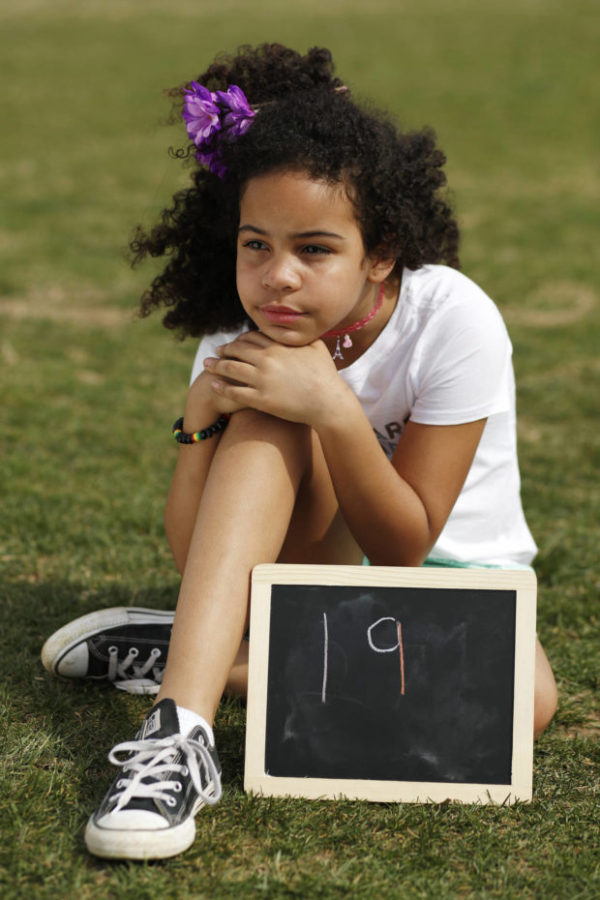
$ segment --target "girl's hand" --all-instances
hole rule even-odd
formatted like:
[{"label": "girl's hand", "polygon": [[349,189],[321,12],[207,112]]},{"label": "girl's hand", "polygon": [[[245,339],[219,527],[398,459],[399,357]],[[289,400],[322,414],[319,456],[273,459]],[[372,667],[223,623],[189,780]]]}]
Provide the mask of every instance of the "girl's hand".
[{"label": "girl's hand", "polygon": [[304,346],[291,347],[275,342],[259,332],[253,331],[240,335],[235,341],[217,348],[218,358],[209,358],[204,361],[205,369],[213,376],[211,386],[214,393],[225,403],[237,404],[236,408],[249,407],[286,420],[304,423],[316,427],[338,413],[351,392],[339,376],[326,345],[320,340]]},{"label": "girl's hand", "polygon": [[206,406],[211,407],[208,416],[212,420],[223,413],[232,414],[245,406],[215,392],[212,388],[212,377],[208,371],[203,371],[190,386],[186,403],[185,414],[186,422],[189,416],[195,421],[207,418]]}]

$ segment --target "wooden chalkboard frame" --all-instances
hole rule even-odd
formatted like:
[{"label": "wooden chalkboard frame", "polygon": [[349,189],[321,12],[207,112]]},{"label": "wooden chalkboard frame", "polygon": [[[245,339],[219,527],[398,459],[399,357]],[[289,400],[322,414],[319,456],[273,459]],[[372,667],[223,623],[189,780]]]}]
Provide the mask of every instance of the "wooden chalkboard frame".
[{"label": "wooden chalkboard frame", "polygon": [[[288,796],[312,799],[361,799],[378,802],[439,802],[455,800],[465,803],[495,803],[504,805],[532,800],[534,672],[535,666],[536,580],[533,571],[516,569],[402,568],[385,567],[267,564],[256,566],[252,575],[249,676],[244,787],[246,791],[265,796]],[[516,593],[514,690],[511,780],[502,784],[487,784],[397,781],[359,779],[274,776],[265,771],[271,601],[273,585],[347,585],[364,587],[407,587],[462,590],[510,590]]]}]

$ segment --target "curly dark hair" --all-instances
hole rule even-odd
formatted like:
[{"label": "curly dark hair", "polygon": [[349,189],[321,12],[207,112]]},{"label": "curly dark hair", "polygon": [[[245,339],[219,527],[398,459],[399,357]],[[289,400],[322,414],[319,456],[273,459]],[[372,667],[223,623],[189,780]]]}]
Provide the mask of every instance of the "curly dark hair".
[{"label": "curly dark hair", "polygon": [[[429,129],[401,134],[383,114],[357,105],[335,74],[331,55],[327,49],[313,48],[303,55],[277,44],[264,44],[256,48],[241,47],[234,57],[221,56],[196,80],[213,92],[237,84],[257,111],[249,131],[232,143],[222,142],[222,156],[227,168],[226,178],[219,178],[194,160],[195,146],[172,152],[193,162],[192,186],[175,194],[172,206],[163,211],[160,222],[147,234],[139,226],[130,245],[134,265],[145,257],[170,257],[166,266],[142,297],[140,312],[144,317],[157,307],[168,307],[162,323],[183,335],[197,336],[249,323],[236,291],[235,264],[240,195],[249,179],[277,170],[304,171],[313,179],[344,185],[353,204],[367,254],[383,249],[389,258],[396,257],[396,274],[404,267],[416,269],[427,263],[444,263],[458,268],[459,229],[441,189],[447,184],[442,169],[446,157],[436,146],[434,133]],[[183,86],[170,92],[179,110],[183,102]]]}]

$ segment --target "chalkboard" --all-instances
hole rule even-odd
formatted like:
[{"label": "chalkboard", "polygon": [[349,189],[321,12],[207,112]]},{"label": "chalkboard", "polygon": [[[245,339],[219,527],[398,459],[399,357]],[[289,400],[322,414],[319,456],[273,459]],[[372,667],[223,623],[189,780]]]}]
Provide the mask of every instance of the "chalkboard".
[{"label": "chalkboard", "polygon": [[532,572],[520,570],[268,565],[256,567],[253,574],[250,634],[250,658],[245,788],[262,794],[314,797],[357,797],[374,800],[511,802],[531,799],[536,583]]}]

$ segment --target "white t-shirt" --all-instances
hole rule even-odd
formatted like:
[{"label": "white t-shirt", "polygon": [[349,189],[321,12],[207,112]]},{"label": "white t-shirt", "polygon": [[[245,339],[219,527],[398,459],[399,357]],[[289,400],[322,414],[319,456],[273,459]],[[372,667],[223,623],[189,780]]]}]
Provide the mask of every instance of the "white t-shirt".
[{"label": "white t-shirt", "polygon": [[[338,373],[355,393],[387,456],[391,458],[407,420],[428,425],[455,425],[488,418],[464,487],[429,557],[459,562],[506,565],[531,563],[537,549],[522,512],[516,442],[515,390],[512,363],[512,348],[503,320],[492,300],[466,276],[445,266],[429,265],[414,271],[404,269],[398,303],[385,328],[361,357]],[[241,330],[208,336],[201,341],[192,370],[192,380],[201,372],[203,359],[214,354],[214,348],[238,335]]]}]

